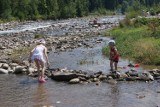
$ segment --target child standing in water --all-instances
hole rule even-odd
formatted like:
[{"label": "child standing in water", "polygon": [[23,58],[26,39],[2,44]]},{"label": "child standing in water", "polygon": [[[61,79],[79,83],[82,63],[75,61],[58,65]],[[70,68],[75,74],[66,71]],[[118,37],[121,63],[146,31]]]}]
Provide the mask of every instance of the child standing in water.
[{"label": "child standing in water", "polygon": [[[44,79],[45,65],[46,61],[48,66],[49,66],[49,63],[47,53],[47,48],[43,45],[45,45],[45,41],[46,40],[42,39],[38,41],[38,45],[30,52],[29,61],[29,62],[33,62],[34,61],[36,65],[38,72],[38,78],[39,82],[46,82],[45,77]],[[40,68],[42,68],[42,70],[40,73]]]},{"label": "child standing in water", "polygon": [[110,66],[112,73],[114,71],[113,66],[115,67],[115,71],[117,71],[117,67],[119,59],[119,55],[117,49],[115,45],[115,42],[113,38],[112,40],[110,40],[108,44],[109,46],[109,53],[110,57],[109,58],[110,62]]}]

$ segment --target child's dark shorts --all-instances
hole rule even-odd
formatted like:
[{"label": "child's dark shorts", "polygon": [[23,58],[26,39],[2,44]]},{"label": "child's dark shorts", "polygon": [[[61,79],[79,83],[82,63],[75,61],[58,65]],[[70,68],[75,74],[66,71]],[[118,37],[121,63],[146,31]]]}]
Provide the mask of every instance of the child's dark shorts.
[{"label": "child's dark shorts", "polygon": [[112,61],[118,63],[119,61],[120,60],[116,60],[110,59]]},{"label": "child's dark shorts", "polygon": [[119,62],[119,57],[115,58],[116,59],[109,58],[109,60],[114,62],[117,63]]}]

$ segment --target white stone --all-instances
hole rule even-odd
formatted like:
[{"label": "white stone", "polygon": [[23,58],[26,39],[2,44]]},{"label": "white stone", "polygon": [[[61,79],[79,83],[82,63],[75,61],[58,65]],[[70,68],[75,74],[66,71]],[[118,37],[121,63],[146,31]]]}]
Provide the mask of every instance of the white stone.
[{"label": "white stone", "polygon": [[8,70],[0,68],[0,74],[8,74]]},{"label": "white stone", "polygon": [[5,63],[4,64],[3,63],[1,67],[4,69],[8,69],[9,67],[9,65]]},{"label": "white stone", "polygon": [[75,78],[69,81],[70,84],[75,84],[80,83],[80,79],[79,78]]}]

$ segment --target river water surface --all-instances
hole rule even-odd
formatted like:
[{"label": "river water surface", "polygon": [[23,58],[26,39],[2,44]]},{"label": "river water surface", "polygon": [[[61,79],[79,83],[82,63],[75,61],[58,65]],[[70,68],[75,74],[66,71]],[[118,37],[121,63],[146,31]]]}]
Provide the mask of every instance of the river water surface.
[{"label": "river water surface", "polygon": [[[48,79],[46,83],[42,84],[38,83],[37,78],[33,78],[23,75],[15,75],[11,74],[9,75],[0,75],[0,107],[47,107],[45,106],[52,107],[160,107],[160,94],[156,92],[160,91],[160,81],[146,82],[127,82],[123,81],[113,85],[106,83],[102,83],[98,86],[94,83],[90,83],[85,85],[83,84],[71,85],[66,83],[60,82],[56,82],[50,79]],[[108,42],[109,38],[104,37],[100,36],[101,37],[93,37],[89,38],[88,42],[93,44],[93,48],[88,48],[82,47],[74,49],[70,51],[62,52],[55,53],[54,51],[49,53],[49,60],[51,64],[51,68],[66,68],[70,69],[83,70],[91,73],[99,71],[103,71],[105,73],[109,72],[109,61],[107,57],[102,54],[102,49]],[[121,59],[118,66],[122,67],[127,66],[129,60]],[[94,44],[97,39],[101,39],[103,40],[99,43]],[[54,32],[50,30],[46,35],[49,35]],[[105,18],[104,20],[109,20],[109,18]],[[143,70],[143,68],[139,68],[138,70]],[[72,21],[71,25],[74,22]]]}]

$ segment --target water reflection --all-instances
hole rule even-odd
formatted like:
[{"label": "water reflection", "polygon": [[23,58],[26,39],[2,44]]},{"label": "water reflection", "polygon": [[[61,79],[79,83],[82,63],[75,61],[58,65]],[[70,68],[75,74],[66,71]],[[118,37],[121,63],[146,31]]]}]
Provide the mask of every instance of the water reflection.
[{"label": "water reflection", "polygon": [[36,88],[35,97],[34,96],[34,101],[33,101],[35,105],[33,106],[36,107],[54,107],[49,105],[51,105],[49,102],[48,96],[49,98],[46,87],[45,88],[45,84],[43,84],[39,83]]},{"label": "water reflection", "polygon": [[116,85],[112,85],[111,88],[111,98],[112,96],[111,100],[112,98],[111,104],[112,102],[112,107],[118,107],[118,103],[119,97],[118,99],[119,95],[119,91],[118,84],[114,84]]}]

